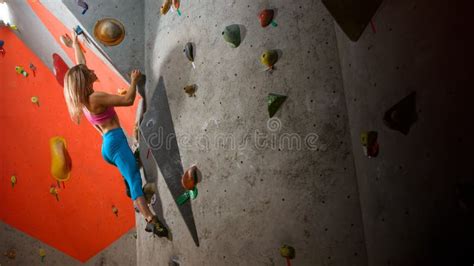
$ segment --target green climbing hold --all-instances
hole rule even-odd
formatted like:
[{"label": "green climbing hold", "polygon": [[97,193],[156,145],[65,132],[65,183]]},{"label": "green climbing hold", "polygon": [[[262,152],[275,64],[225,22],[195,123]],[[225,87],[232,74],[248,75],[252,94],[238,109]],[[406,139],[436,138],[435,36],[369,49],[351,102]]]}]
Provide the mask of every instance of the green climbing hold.
[{"label": "green climbing hold", "polygon": [[223,36],[225,41],[229,43],[230,43],[231,47],[236,48],[240,45],[241,41],[240,25],[234,24],[226,27],[222,33]]},{"label": "green climbing hold", "polygon": [[190,195],[189,191],[187,191],[185,192],[176,199],[176,201],[178,205],[182,205],[187,201],[189,200],[190,196]]},{"label": "green climbing hold", "polygon": [[288,97],[286,96],[273,93],[269,93],[269,94],[267,97],[268,110],[270,118],[274,116],[277,111],[286,99]]},{"label": "green climbing hold", "polygon": [[274,64],[278,61],[278,52],[275,50],[266,50],[260,57],[260,62],[264,65],[268,67],[270,69],[272,69]]},{"label": "green climbing hold", "polygon": [[198,191],[196,187],[194,187],[194,189],[189,191],[190,197],[190,198],[194,200],[195,199],[196,199],[198,195]]}]

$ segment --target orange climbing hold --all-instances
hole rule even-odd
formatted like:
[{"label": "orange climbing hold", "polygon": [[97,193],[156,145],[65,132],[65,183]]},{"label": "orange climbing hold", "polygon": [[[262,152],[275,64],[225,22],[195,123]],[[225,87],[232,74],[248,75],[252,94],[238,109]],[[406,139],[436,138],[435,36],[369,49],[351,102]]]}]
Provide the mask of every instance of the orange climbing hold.
[{"label": "orange climbing hold", "polygon": [[196,185],[198,181],[197,171],[197,167],[196,165],[192,165],[185,173],[182,177],[181,181],[184,188],[188,190],[193,190]]},{"label": "orange climbing hold", "polygon": [[160,9],[160,13],[165,16],[170,9],[172,4],[172,1],[170,0],[164,0],[163,4]]},{"label": "orange climbing hold", "polygon": [[61,137],[54,137],[50,139],[51,159],[51,173],[54,178],[58,181],[67,181],[70,177],[70,173],[72,168],[72,164],[71,159],[67,150],[65,139]]}]

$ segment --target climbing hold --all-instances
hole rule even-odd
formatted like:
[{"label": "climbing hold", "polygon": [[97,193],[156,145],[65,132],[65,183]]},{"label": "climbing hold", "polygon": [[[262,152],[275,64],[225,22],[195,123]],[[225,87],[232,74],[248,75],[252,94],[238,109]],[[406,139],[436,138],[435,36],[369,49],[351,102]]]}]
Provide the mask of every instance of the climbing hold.
[{"label": "climbing hold", "polygon": [[189,191],[184,192],[182,195],[181,195],[178,197],[176,201],[178,205],[182,205],[189,200],[190,196],[190,195]]},{"label": "climbing hold", "polygon": [[128,90],[124,88],[120,88],[117,90],[117,94],[119,95],[123,95],[121,96],[126,95],[127,91]]},{"label": "climbing hold", "polygon": [[375,131],[371,131],[367,132],[363,132],[361,135],[361,143],[363,147],[364,154],[369,158],[377,156],[379,151],[379,144],[377,143],[377,139],[378,133]]},{"label": "climbing hold", "polygon": [[229,43],[231,46],[231,47],[235,48],[239,46],[241,42],[241,39],[240,26],[236,24],[234,24],[226,27],[222,33],[223,36],[225,41]]},{"label": "climbing hold", "polygon": [[3,49],[4,41],[2,40],[0,40],[0,55],[1,53],[3,57],[4,56],[6,52],[4,48]]},{"label": "climbing hold", "polygon": [[117,45],[121,43],[125,37],[125,28],[121,22],[115,19],[111,18],[104,18],[96,22],[94,26],[93,33],[96,39],[104,45],[107,46],[113,46]]},{"label": "climbing hold", "polygon": [[57,80],[61,87],[64,87],[64,77],[66,73],[69,69],[68,65],[65,62],[58,54],[55,53],[51,56],[53,57],[54,73]]},{"label": "climbing hold", "polygon": [[174,256],[172,257],[171,257],[169,262],[168,265],[171,266],[180,266],[180,263],[178,257]]},{"label": "climbing hold", "polygon": [[198,195],[198,191],[196,185],[198,182],[198,170],[196,165],[192,165],[184,174],[181,179],[181,182],[183,187],[186,191],[181,195],[177,198],[177,201],[178,205],[181,205],[191,198],[192,199],[194,200],[197,196]]},{"label": "climbing hold", "polygon": [[180,9],[180,0],[172,0],[173,7],[177,10],[178,15],[181,16],[181,13],[179,7]]},{"label": "climbing hold", "polygon": [[178,197],[176,201],[178,205],[182,205],[187,202],[190,198],[194,200],[197,196],[198,195],[198,191],[196,187],[192,190],[189,190],[184,192],[183,194]]},{"label": "climbing hold", "polygon": [[12,175],[10,181],[11,179],[12,189],[14,187],[17,182],[17,179],[15,175]]},{"label": "climbing hold", "polygon": [[196,94],[197,87],[194,83],[193,85],[189,85],[185,87],[184,88],[185,93],[187,93],[189,97],[196,97],[195,92]]},{"label": "climbing hold", "polygon": [[67,150],[65,139],[61,137],[53,137],[50,139],[51,159],[51,173],[54,178],[58,181],[62,182],[67,181],[70,177],[70,173],[72,168],[72,164],[71,159]]},{"label": "climbing hold", "polygon": [[267,97],[268,110],[270,118],[274,116],[277,111],[286,99],[288,97],[286,96],[273,93],[269,93]]},{"label": "climbing hold", "polygon": [[195,187],[198,181],[197,171],[197,167],[196,165],[192,165],[185,173],[182,177],[181,180],[182,186],[187,190],[193,190]]},{"label": "climbing hold", "polygon": [[193,200],[197,198],[198,192],[197,187],[194,187],[193,189],[189,191],[190,198]]},{"label": "climbing hold", "polygon": [[74,29],[75,33],[78,35],[80,35],[84,33],[84,32],[80,26],[78,24]]},{"label": "climbing hold", "polygon": [[65,35],[61,35],[60,38],[61,43],[67,47],[71,48],[73,43],[73,42],[69,35],[67,34],[63,34]]},{"label": "climbing hold", "polygon": [[260,12],[259,17],[260,23],[262,27],[266,27],[271,24],[272,26],[276,27],[277,25],[277,23],[273,21],[274,14],[274,10],[270,9],[265,9]]},{"label": "climbing hold", "polygon": [[89,7],[87,3],[83,0],[77,0],[77,5],[83,8],[83,11],[80,13],[83,15],[86,13]]},{"label": "climbing hold", "polygon": [[8,251],[3,254],[9,259],[15,259],[16,257],[16,250],[13,248],[8,249],[10,250],[6,250]]},{"label": "climbing hold", "polygon": [[160,13],[163,15],[166,15],[170,8],[172,4],[172,0],[164,0],[163,4],[160,9]]},{"label": "climbing hold", "polygon": [[116,215],[117,218],[118,216],[118,208],[115,207],[115,205],[112,205],[112,211],[114,215]]},{"label": "climbing hold", "polygon": [[8,24],[7,22],[7,26],[12,30],[18,30],[18,27],[17,26],[13,24]]},{"label": "climbing hold", "polygon": [[37,96],[33,96],[32,98],[31,96],[31,101],[32,103],[37,105],[39,107],[40,106],[38,97]]},{"label": "climbing hold", "polygon": [[399,131],[404,134],[407,135],[411,126],[417,121],[416,104],[416,92],[413,92],[400,101],[386,112],[383,118],[385,125],[391,129]]},{"label": "climbing hold", "polygon": [[41,248],[38,250],[39,254],[40,258],[41,256],[41,262],[44,262],[44,259],[46,255],[46,251],[42,248]]},{"label": "climbing hold", "polygon": [[185,45],[185,47],[183,51],[190,62],[192,63],[193,67],[194,68],[195,68],[194,59],[194,51],[193,44],[189,42]]},{"label": "climbing hold", "polygon": [[264,65],[270,70],[274,68],[274,64],[278,61],[278,52],[275,50],[266,50],[260,57],[260,62]]},{"label": "climbing hold", "polygon": [[26,72],[22,66],[16,66],[15,69],[15,71],[19,74],[23,75],[24,77],[28,77],[28,73]]},{"label": "climbing hold", "polygon": [[30,63],[29,67],[32,72],[33,72],[33,76],[35,76],[37,68],[36,67],[33,63]]},{"label": "climbing hold", "polygon": [[50,186],[50,190],[49,191],[51,195],[55,196],[56,200],[59,201],[58,191],[58,187],[57,189],[56,184],[55,186],[54,184]]},{"label": "climbing hold", "polygon": [[154,119],[149,119],[151,120],[147,121],[146,125],[147,127],[151,127],[155,125],[155,123]]},{"label": "climbing hold", "polygon": [[291,265],[290,260],[295,258],[295,250],[293,247],[286,245],[282,245],[284,246],[280,247],[280,255],[286,259],[287,263],[288,266],[290,266]]}]

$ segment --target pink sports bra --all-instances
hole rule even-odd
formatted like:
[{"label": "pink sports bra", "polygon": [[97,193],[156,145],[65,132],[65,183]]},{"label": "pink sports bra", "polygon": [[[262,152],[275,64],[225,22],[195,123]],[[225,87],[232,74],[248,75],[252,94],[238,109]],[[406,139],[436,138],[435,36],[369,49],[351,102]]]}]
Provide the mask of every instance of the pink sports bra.
[{"label": "pink sports bra", "polygon": [[94,114],[90,113],[88,109],[84,106],[83,109],[84,114],[87,119],[90,123],[94,125],[98,125],[102,124],[106,121],[113,118],[116,114],[116,113],[113,107],[112,106],[107,108],[105,111],[99,114]]}]

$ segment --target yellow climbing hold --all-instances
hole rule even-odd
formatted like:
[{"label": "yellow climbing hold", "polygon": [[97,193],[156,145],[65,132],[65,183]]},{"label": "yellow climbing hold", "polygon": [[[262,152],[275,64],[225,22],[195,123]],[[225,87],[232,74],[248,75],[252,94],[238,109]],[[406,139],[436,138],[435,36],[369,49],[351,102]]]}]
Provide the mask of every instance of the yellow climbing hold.
[{"label": "yellow climbing hold", "polygon": [[116,205],[112,205],[112,211],[118,218],[118,209],[114,206]]},{"label": "yellow climbing hold", "polygon": [[275,50],[266,50],[260,57],[260,62],[264,65],[270,69],[272,69],[274,64],[278,61],[278,52]]},{"label": "yellow climbing hold", "polygon": [[37,96],[33,96],[32,98],[31,96],[31,101],[34,105],[35,104],[39,106],[39,98]]},{"label": "yellow climbing hold", "polygon": [[41,260],[43,263],[44,259],[45,255],[46,257],[46,251],[42,248],[41,247],[38,251],[39,253],[40,258],[41,256]]},{"label": "yellow climbing hold", "polygon": [[12,177],[11,175],[11,179],[12,189],[14,187],[17,182],[17,179],[15,175],[13,175]]},{"label": "yellow climbing hold", "polygon": [[54,178],[58,181],[62,181],[62,182],[66,181],[70,178],[70,174],[72,166],[71,159],[67,150],[65,139],[61,137],[54,137],[50,139],[51,159],[51,173]]}]

